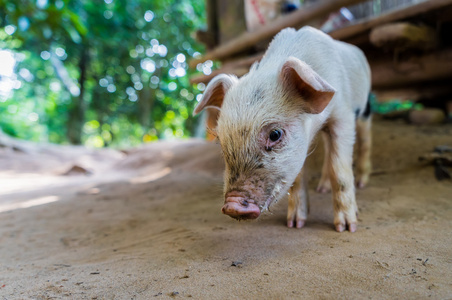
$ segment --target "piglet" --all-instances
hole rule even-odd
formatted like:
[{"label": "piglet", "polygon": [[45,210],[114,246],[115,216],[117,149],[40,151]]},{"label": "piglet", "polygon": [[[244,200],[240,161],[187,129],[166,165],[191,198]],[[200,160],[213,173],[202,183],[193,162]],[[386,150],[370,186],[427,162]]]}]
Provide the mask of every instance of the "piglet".
[{"label": "piglet", "polygon": [[358,143],[357,178],[356,183],[361,188],[367,183],[371,169],[370,157],[371,135],[368,97],[370,90],[370,70],[364,54],[355,46],[338,41],[312,27],[304,27],[299,30],[285,29],[275,36],[261,61],[253,65],[248,73],[239,79],[235,76],[223,74],[216,76],[207,86],[202,99],[194,110],[194,116],[206,108],[217,110],[219,117],[209,120],[220,143],[225,162],[224,205],[221,212],[236,219],[256,219],[274,203],[288,193],[287,227],[302,228],[306,222],[308,211],[308,197],[304,164],[311,144],[317,133],[321,132],[325,147],[325,156],[321,178],[317,191],[322,192],[332,191],[334,210],[334,223],[336,231],[341,232],[348,228],[351,233],[357,230],[357,205],[355,199],[355,185],[352,167],[353,151],[356,132]]}]

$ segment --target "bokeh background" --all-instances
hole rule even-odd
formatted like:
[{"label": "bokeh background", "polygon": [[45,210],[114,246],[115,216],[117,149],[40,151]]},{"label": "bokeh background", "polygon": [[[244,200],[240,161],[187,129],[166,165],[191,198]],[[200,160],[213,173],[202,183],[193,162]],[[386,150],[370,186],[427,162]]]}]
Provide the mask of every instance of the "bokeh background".
[{"label": "bokeh background", "polygon": [[160,139],[181,138],[195,135],[201,121],[192,118],[191,111],[205,88],[205,84],[189,84],[190,72],[199,71],[210,74],[212,66],[211,60],[198,66],[198,70],[188,70],[187,61],[204,51],[203,46],[194,40],[194,31],[205,26],[205,1],[185,0],[72,0],[0,0],[0,128],[9,135],[34,141],[67,144],[82,144],[93,147],[127,147]]}]

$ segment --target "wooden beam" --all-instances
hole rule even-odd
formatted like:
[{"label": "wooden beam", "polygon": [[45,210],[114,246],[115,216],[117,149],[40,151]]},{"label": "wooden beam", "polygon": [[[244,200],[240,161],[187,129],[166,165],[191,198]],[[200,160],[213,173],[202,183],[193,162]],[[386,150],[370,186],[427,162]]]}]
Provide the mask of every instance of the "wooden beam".
[{"label": "wooden beam", "polygon": [[[452,77],[452,49],[441,50],[427,55],[414,57],[407,61],[395,63],[391,60],[379,61],[370,61],[372,73],[372,86],[376,89],[387,89],[415,84],[419,82],[428,81]],[[260,59],[257,55],[248,59],[240,60],[241,64],[226,65],[222,68],[213,72],[209,75],[200,75],[192,78],[191,83],[207,83],[215,76],[222,73],[234,74],[240,77],[248,72],[249,64]]]},{"label": "wooden beam", "polygon": [[249,67],[255,62],[260,60],[263,56],[263,52],[255,55],[238,59],[224,64],[220,69],[214,70],[211,74],[207,75],[200,74],[194,76],[190,78],[190,83],[194,84],[199,83],[207,83],[217,75],[222,73],[226,73],[235,75],[239,77],[244,75],[249,71]]},{"label": "wooden beam", "polygon": [[[220,60],[230,56],[251,47],[261,40],[270,38],[286,27],[300,27],[312,20],[342,7],[365,1],[363,0],[339,0],[335,1],[327,1],[323,2],[303,8],[288,15],[283,16],[271,23],[254,32],[248,32],[243,34],[237,38],[211,51],[207,52],[205,56],[198,59],[193,59],[190,63],[190,67],[194,67],[199,63],[209,60]],[[428,0],[410,6],[399,8],[384,14],[377,17],[369,17],[354,24],[334,31],[329,34],[334,38],[341,40],[346,40],[370,30],[374,27],[383,24],[399,20],[407,19],[423,13],[446,8],[452,5],[452,0]]]},{"label": "wooden beam", "polygon": [[216,76],[223,73],[234,75],[238,77],[240,77],[244,75],[249,72],[249,68],[247,67],[235,67],[237,68],[230,69],[226,68],[222,68],[214,71],[211,74],[207,75],[202,75],[204,74],[194,76],[190,79],[190,83],[193,84],[202,83],[206,83],[206,84]]},{"label": "wooden beam", "polygon": [[362,2],[366,0],[330,0],[328,1],[320,1],[307,7],[303,7],[300,9],[287,15],[280,17],[273,22],[260,28],[260,29],[253,32],[245,32],[237,38],[220,46],[213,50],[206,53],[206,55],[200,58],[192,60],[189,64],[191,68],[196,67],[197,64],[209,60],[220,60],[226,57],[236,54],[253,46],[258,42],[272,37],[285,28],[290,27],[294,27],[298,28],[306,24],[310,21],[319,17],[326,15],[343,7],[348,6]]},{"label": "wooden beam", "polygon": [[[430,11],[444,9],[448,7],[452,7],[452,0],[429,0],[431,1],[422,2],[408,7],[400,8],[394,11],[375,17],[363,20],[357,23],[334,31],[329,34],[335,39],[346,40],[354,44],[359,43],[364,39],[358,37],[365,35],[372,27],[406,18],[414,17],[417,15]],[[191,78],[192,83],[207,83],[215,76],[222,73],[234,74],[238,76],[241,76],[245,74],[244,69],[249,67],[253,62],[261,59],[264,53],[259,53],[247,59],[238,59],[241,63],[238,65],[235,64],[236,61],[232,61],[218,70],[213,71],[211,75],[199,75]],[[381,78],[376,81],[377,87],[381,84],[386,85]],[[379,71],[376,73],[380,73],[383,71]]]},{"label": "wooden beam", "polygon": [[406,61],[395,63],[391,61],[370,61],[372,73],[372,88],[377,89],[400,87],[426,81],[430,81],[452,77],[452,49],[447,49],[422,56],[414,57]]},{"label": "wooden beam", "polygon": [[377,17],[369,17],[352,25],[341,28],[330,33],[333,38],[341,40],[346,40],[359,34],[368,31],[374,27],[387,23],[407,19],[428,12],[445,8],[452,5],[452,0],[429,0],[405,7],[396,9],[396,10],[388,12]]},{"label": "wooden beam", "polygon": [[377,97],[379,102],[384,102],[391,101],[397,99],[404,101],[408,100],[415,101],[423,100],[425,99],[430,100],[438,98],[449,95],[452,95],[452,87],[450,84],[442,82],[435,82],[427,85],[417,84],[401,88],[389,89],[379,90],[381,89],[376,89],[373,91]]},{"label": "wooden beam", "polygon": [[401,50],[410,49],[433,50],[439,43],[437,33],[435,29],[426,25],[419,25],[406,22],[395,22],[393,23],[381,25],[372,29],[369,37],[370,41],[374,46],[386,49],[396,49]]},{"label": "wooden beam", "polygon": [[[363,39],[362,36],[367,36],[366,32],[376,26],[406,18],[414,17],[419,14],[434,10],[443,9],[448,7],[452,7],[452,0],[429,0],[431,1],[422,2],[411,6],[398,9],[379,16],[366,19],[352,25],[333,31],[329,34],[335,39],[344,40],[353,44],[359,44],[363,41],[368,41],[368,39]],[[262,58],[263,52],[250,57],[249,61],[240,57],[239,61],[246,61],[246,64],[235,65],[236,60],[226,64],[220,69],[213,72],[209,75],[199,75],[191,78],[192,83],[198,83],[202,82],[206,83],[216,75],[222,73],[229,73],[239,76],[243,75],[243,68],[251,66],[254,61],[258,61]],[[214,58],[211,53],[207,55],[199,60],[191,62],[191,65],[196,65],[195,62],[201,62],[206,60],[210,57]]]}]

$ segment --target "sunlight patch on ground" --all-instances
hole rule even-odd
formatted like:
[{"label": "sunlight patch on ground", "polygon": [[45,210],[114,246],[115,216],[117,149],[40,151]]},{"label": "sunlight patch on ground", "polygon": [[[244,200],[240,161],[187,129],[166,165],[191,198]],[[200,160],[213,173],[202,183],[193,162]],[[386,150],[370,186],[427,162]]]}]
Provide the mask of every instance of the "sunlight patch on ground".
[{"label": "sunlight patch on ground", "polygon": [[147,183],[161,178],[171,173],[171,168],[167,167],[165,168],[152,174],[145,176],[132,178],[129,182],[133,184],[143,183]]},{"label": "sunlight patch on ground", "polygon": [[66,178],[60,178],[52,176],[48,176],[36,174],[27,173],[21,174],[8,174],[5,172],[0,172],[0,199],[8,194],[17,193],[21,193],[33,191],[40,190],[45,187],[55,187],[65,183],[69,180]]},{"label": "sunlight patch on ground", "polygon": [[44,196],[46,197],[41,197],[30,200],[23,202],[15,203],[11,203],[3,205],[0,204],[0,213],[2,212],[11,211],[19,209],[28,208],[41,205],[50,203],[58,201],[60,198],[57,196]]}]

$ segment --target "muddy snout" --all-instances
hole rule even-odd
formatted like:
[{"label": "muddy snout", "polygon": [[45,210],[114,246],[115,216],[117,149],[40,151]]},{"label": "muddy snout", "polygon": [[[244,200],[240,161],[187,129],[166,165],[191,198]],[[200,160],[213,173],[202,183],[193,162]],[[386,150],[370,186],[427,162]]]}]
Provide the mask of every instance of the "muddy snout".
[{"label": "muddy snout", "polygon": [[240,194],[235,192],[225,194],[225,202],[222,208],[222,213],[228,215],[233,218],[238,219],[254,219],[258,218],[260,214],[260,210],[257,204],[252,200]]}]

